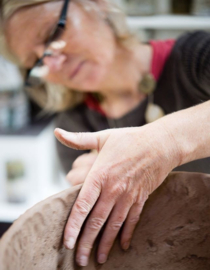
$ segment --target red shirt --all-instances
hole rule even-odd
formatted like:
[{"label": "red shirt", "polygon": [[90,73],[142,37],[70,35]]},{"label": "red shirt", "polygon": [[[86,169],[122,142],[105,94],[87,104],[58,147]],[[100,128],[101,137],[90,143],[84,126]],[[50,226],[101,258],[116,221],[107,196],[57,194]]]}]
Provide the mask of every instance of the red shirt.
[{"label": "red shirt", "polygon": [[175,41],[175,40],[170,39],[172,40],[158,41],[150,41],[150,45],[152,46],[153,52],[151,67],[151,72],[156,80],[158,80],[160,76],[166,61],[169,56],[174,45]]},{"label": "red shirt", "polygon": [[[151,72],[154,77],[156,81],[158,80],[164,67],[166,61],[170,54],[175,42],[175,40],[169,39],[170,40],[158,41],[154,40],[149,42],[152,47],[153,55],[152,54]],[[88,94],[86,99],[85,102],[86,106],[93,110],[97,111],[103,115],[105,115],[105,113],[100,106],[100,105],[96,99],[90,94]]]}]

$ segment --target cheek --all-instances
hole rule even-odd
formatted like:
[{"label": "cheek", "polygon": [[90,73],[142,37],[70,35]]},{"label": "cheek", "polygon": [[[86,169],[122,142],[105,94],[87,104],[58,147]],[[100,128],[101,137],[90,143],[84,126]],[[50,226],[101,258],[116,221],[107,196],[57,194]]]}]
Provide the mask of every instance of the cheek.
[{"label": "cheek", "polygon": [[68,45],[67,49],[70,55],[72,53],[78,54],[97,63],[104,63],[104,62],[108,63],[112,62],[114,56],[115,46],[115,38],[111,28],[100,18],[93,13],[93,15],[84,13],[79,10],[75,9],[73,14],[72,12],[71,22],[70,20],[69,29],[67,29],[67,36]]},{"label": "cheek", "polygon": [[[49,75],[46,79],[51,82],[59,84],[63,84],[71,88],[81,89],[83,91],[92,89],[93,90],[97,90],[99,85],[104,78],[108,72],[114,60],[114,54],[115,50],[114,41],[107,39],[102,41],[98,38],[94,39],[84,35],[82,39],[78,34],[79,39],[75,38],[71,40],[71,45],[68,45],[68,49],[69,61],[65,67],[58,72]],[[76,55],[76,59],[85,60],[89,62],[85,68],[78,77],[76,81],[75,80],[71,81],[67,80],[66,75],[68,68],[71,69],[72,64],[72,60],[71,55]]]},{"label": "cheek", "polygon": [[101,63],[108,64],[112,62],[114,57],[115,48],[115,44],[113,39],[112,36],[108,35],[95,34],[97,35],[93,36],[88,45],[89,50],[93,58],[95,58],[96,62]]},{"label": "cheek", "polygon": [[88,60],[95,63],[99,65],[109,65],[114,61],[115,51],[116,48],[114,38],[110,35],[101,35],[99,32],[91,34],[93,35],[89,35],[86,33],[80,33],[76,32],[74,38],[70,39],[69,38],[68,44],[66,50],[67,55],[72,55],[70,54],[76,55],[81,58],[85,60]]}]

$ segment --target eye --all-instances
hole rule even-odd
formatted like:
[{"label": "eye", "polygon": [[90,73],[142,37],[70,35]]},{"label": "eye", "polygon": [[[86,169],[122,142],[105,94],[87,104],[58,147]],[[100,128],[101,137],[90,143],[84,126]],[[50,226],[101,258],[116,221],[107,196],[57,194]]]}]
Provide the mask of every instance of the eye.
[{"label": "eye", "polygon": [[50,43],[59,39],[62,35],[64,31],[64,28],[58,25],[55,30],[54,30],[50,36],[50,38],[49,38],[47,43],[49,44]]},{"label": "eye", "polygon": [[45,44],[49,44],[48,43],[51,39],[53,34],[57,28],[57,26],[54,22],[52,25],[52,21],[50,24],[46,25],[45,26],[45,30],[44,28],[42,32],[41,30],[38,36],[39,43]]}]

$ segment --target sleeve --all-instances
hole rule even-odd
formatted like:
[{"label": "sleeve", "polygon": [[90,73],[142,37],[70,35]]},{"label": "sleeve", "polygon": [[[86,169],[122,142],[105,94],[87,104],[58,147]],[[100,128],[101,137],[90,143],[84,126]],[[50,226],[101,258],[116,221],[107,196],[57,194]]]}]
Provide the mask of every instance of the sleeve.
[{"label": "sleeve", "polygon": [[[83,117],[84,113],[83,108],[83,106],[78,106],[77,108],[58,114],[56,118],[56,127],[72,132],[85,132],[90,131],[86,122],[86,118]],[[76,158],[85,153],[87,153],[90,151],[75,150],[67,147],[63,145],[57,140],[56,142],[57,146],[57,150],[60,162],[63,168],[65,173],[68,173],[71,169],[73,163]]]},{"label": "sleeve", "polygon": [[189,33],[182,39],[180,43],[181,59],[183,66],[185,72],[187,76],[189,81],[193,86],[196,90],[194,94],[204,101],[210,99],[210,33],[202,31],[195,31],[197,32]]}]

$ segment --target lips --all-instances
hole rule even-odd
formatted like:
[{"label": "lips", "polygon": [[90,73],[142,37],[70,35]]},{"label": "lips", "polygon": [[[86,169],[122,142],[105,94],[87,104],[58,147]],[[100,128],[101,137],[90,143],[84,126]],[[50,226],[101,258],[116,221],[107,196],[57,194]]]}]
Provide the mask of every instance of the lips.
[{"label": "lips", "polygon": [[70,79],[73,79],[79,72],[86,61],[83,61],[79,63],[76,67],[77,68],[74,68],[70,75]]}]

